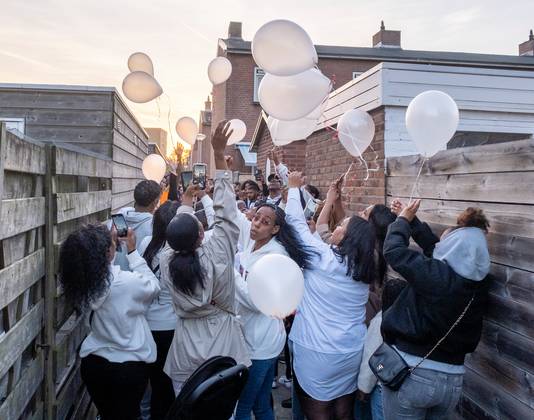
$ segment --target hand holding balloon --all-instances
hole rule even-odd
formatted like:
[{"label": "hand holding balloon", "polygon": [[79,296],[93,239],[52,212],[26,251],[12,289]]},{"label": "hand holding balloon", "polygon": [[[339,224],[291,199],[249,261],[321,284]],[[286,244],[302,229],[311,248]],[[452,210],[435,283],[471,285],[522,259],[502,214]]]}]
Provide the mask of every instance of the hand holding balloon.
[{"label": "hand holding balloon", "polygon": [[288,181],[288,187],[291,188],[300,188],[304,183],[304,179],[301,172],[294,171],[289,174]]},{"label": "hand holding balloon", "polygon": [[409,205],[404,208],[398,217],[402,217],[406,219],[410,222],[412,222],[415,217],[420,205],[421,201],[420,198],[409,203]]}]

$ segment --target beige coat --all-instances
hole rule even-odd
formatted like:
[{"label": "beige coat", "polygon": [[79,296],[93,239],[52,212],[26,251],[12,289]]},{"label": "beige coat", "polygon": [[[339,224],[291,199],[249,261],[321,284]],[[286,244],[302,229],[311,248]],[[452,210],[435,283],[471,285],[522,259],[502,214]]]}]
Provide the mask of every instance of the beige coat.
[{"label": "beige coat", "polygon": [[[196,251],[204,274],[204,289],[199,288],[192,297],[179,292],[173,286],[169,271],[169,262],[175,252],[168,246],[163,253],[160,262],[162,281],[167,282],[171,292],[178,320],[173,341],[168,354],[164,370],[172,378],[175,389],[179,389],[198,366],[213,356],[231,356],[239,364],[251,365],[250,359],[239,321],[236,317],[236,305],[234,271],[234,262],[239,234],[239,228],[237,224],[237,209],[229,171],[218,171],[216,175],[214,197],[215,222],[210,238]],[[177,212],[186,212],[193,211],[190,207],[182,206]]]}]

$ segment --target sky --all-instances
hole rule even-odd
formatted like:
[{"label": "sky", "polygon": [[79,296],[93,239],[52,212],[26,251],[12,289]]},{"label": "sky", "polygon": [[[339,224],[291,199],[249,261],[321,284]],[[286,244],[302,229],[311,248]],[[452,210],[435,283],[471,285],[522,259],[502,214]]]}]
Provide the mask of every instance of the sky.
[{"label": "sky", "polygon": [[208,63],[216,56],[217,38],[226,38],[229,21],[243,21],[243,37],[250,41],[259,27],[270,20],[281,18],[293,20],[306,29],[315,43],[326,45],[371,46],[371,36],[379,30],[380,21],[384,19],[387,29],[402,30],[402,48],[418,50],[451,51],[518,55],[518,44],[528,39],[528,32],[534,25],[534,0],[473,0],[469,1],[447,0],[268,0],[204,1],[160,0],[0,0],[0,83],[30,83],[114,86],[120,91],[122,80],[128,74],[127,59],[135,51],[144,51],[153,59],[155,74],[165,93],[159,100],[142,105],[126,101],[144,127],[174,128],[176,120],[183,116],[190,116],[197,120],[211,86],[206,73]]}]

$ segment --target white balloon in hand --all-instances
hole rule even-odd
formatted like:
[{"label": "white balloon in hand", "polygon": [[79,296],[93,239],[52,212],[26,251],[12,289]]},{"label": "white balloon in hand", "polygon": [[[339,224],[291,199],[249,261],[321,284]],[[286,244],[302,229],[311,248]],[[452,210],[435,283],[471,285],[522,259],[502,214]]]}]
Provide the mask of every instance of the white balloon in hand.
[{"label": "white balloon in hand", "polygon": [[213,85],[217,85],[225,82],[230,76],[232,72],[232,64],[227,58],[223,57],[218,57],[213,59],[208,66],[208,77]]},{"label": "white balloon in hand", "polygon": [[181,117],[177,122],[176,126],[176,130],[180,138],[192,146],[195,142],[198,134],[198,127],[196,122],[193,118],[189,117]]},{"label": "white balloon in hand", "polygon": [[252,42],[252,52],[255,62],[263,69],[269,73],[280,76],[286,76],[298,74],[313,67],[317,62],[317,55],[312,40],[304,29],[294,22],[286,20],[274,20],[263,25],[256,33]]},{"label": "white balloon in hand", "polygon": [[430,90],[417,95],[410,103],[406,112],[406,126],[409,134],[419,152],[426,157],[430,157],[441,150],[445,150],[448,142],[452,137],[457,129],[459,121],[459,113],[457,105],[453,99],[445,93],[440,91]]},{"label": "white balloon in hand", "polygon": [[129,56],[128,62],[128,67],[131,72],[142,71],[154,77],[154,70],[152,61],[148,55],[142,52],[137,52]]},{"label": "white balloon in hand", "polygon": [[162,88],[156,80],[148,73],[141,71],[134,71],[126,76],[123,81],[122,88],[124,95],[133,102],[138,103],[146,103],[160,96],[163,92]]},{"label": "white balloon in hand", "polygon": [[339,141],[340,141],[347,151],[350,154],[354,157],[360,157],[372,142],[375,132],[375,125],[371,116],[366,112],[359,109],[353,109],[344,113],[338,122],[337,128]]},{"label": "white balloon in hand", "polygon": [[234,130],[229,138],[227,145],[231,145],[235,144],[239,142],[244,138],[246,134],[247,128],[245,124],[242,120],[238,119],[233,119],[229,121],[229,130]]},{"label": "white balloon in hand", "polygon": [[304,280],[302,271],[296,263],[290,258],[284,255],[270,254],[259,259],[252,267],[248,274],[247,278],[248,292],[253,302],[260,311],[266,315],[282,319],[295,311],[301,300],[304,292]]},{"label": "white balloon in hand", "polygon": [[164,159],[160,155],[156,154],[150,154],[143,160],[142,167],[142,172],[146,179],[154,181],[158,183],[162,180],[165,174],[166,170],[166,163]]}]

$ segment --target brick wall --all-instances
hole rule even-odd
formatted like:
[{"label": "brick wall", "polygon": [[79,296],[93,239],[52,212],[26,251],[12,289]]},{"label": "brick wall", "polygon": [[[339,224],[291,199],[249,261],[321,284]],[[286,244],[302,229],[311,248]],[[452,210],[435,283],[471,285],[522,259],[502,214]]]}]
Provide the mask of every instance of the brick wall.
[{"label": "brick wall", "polygon": [[340,59],[320,58],[319,61],[318,66],[325,76],[331,79],[334,79],[334,90],[353,80],[353,72],[364,72],[370,69],[380,63],[377,61],[355,60],[345,59]]}]

